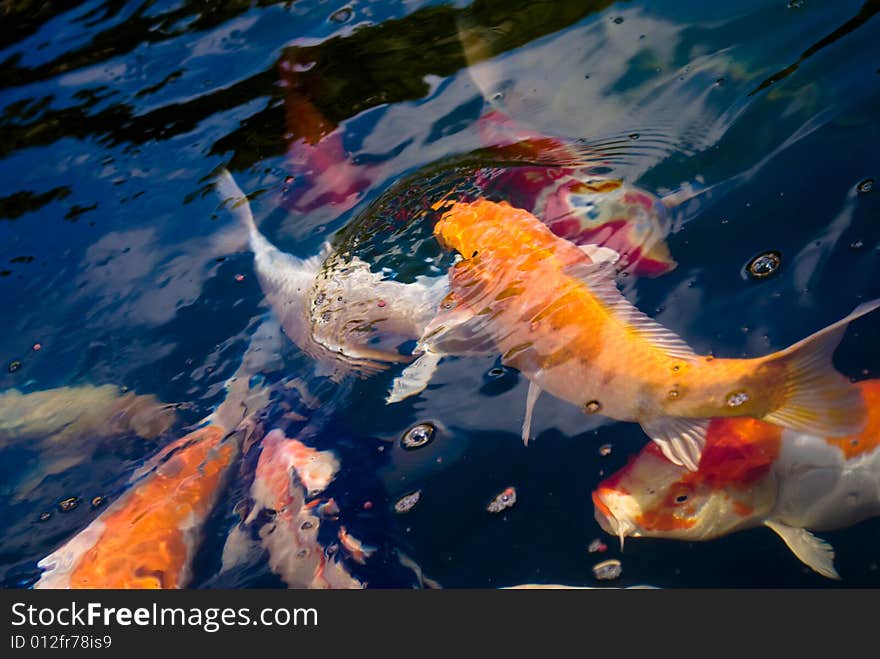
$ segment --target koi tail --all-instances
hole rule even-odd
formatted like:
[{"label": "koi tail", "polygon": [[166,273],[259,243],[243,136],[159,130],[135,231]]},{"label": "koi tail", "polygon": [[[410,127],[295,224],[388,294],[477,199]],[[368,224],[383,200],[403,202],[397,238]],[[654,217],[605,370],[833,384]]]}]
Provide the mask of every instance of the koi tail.
[{"label": "koi tail", "polygon": [[779,407],[764,417],[766,421],[812,435],[827,437],[839,437],[859,433],[863,430],[866,420],[865,404],[858,388],[832,367],[832,357],[850,322],[875,310],[880,306],[880,298],[861,305],[846,317],[783,350],[768,356],[765,361],[782,363],[784,367],[785,379],[782,392],[783,402]]}]

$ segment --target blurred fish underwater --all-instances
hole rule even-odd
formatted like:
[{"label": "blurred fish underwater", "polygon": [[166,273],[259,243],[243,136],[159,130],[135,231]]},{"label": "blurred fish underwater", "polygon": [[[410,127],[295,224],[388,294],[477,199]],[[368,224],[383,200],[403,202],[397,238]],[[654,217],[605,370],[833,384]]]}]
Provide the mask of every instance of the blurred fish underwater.
[{"label": "blurred fish underwater", "polygon": [[[2,299],[0,394],[0,584],[7,588],[206,588],[865,587],[880,586],[880,463],[877,458],[880,313],[868,313],[880,293],[880,125],[879,2],[610,2],[599,0],[435,2],[63,1],[16,0],[0,8],[0,292]],[[549,287],[592,264],[605,279],[579,278],[600,300],[581,336],[604,337],[595,315],[624,305],[675,358],[662,390],[674,420],[640,426],[647,399],[628,400],[642,415],[611,415],[623,401],[604,398],[614,378],[644,379],[648,364],[635,349],[604,353],[600,394],[560,394],[593,391],[569,375],[539,398],[541,373],[583,351],[559,322],[565,292]],[[706,413],[682,412],[682,403],[709,392],[678,375],[691,354],[730,363],[772,355],[819,331],[822,350],[802,361],[804,386],[720,387]],[[518,235],[505,215],[458,244],[449,213],[484,204],[526,214],[534,224]],[[500,268],[487,251],[479,277],[471,276],[483,248],[518,255]],[[789,398],[798,400],[797,413],[757,414]],[[508,242],[490,243],[494,225]],[[516,302],[520,320],[502,316]],[[720,419],[726,406],[745,413]]]}]

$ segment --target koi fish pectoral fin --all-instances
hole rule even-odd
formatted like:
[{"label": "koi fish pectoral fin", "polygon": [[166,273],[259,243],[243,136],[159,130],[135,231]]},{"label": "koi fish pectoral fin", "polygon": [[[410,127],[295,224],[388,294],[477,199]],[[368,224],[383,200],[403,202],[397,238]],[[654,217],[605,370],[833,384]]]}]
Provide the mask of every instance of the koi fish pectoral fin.
[{"label": "koi fish pectoral fin", "polygon": [[880,298],[859,306],[851,314],[785,349],[767,357],[766,362],[782,364],[785,372],[784,399],[780,406],[764,417],[765,421],[812,435],[828,437],[837,437],[860,433],[864,429],[866,414],[864,402],[857,388],[834,368],[832,361],[833,354],[844,335],[850,322],[880,308]]},{"label": "koi fish pectoral fin", "polygon": [[594,244],[584,244],[578,246],[580,250],[586,254],[591,259],[593,263],[602,263],[606,262],[611,264],[615,264],[620,260],[621,256],[619,252],[611,248]]},{"label": "koi fish pectoral fin", "polygon": [[642,423],[643,429],[659,447],[666,458],[675,464],[683,466],[692,471],[697,471],[706,437],[709,419],[699,419],[672,417],[659,417]]},{"label": "koi fish pectoral fin", "polygon": [[833,547],[826,541],[814,535],[805,529],[792,527],[773,520],[766,520],[765,525],[779,535],[788,547],[800,561],[818,573],[828,578],[837,580],[841,578],[834,566],[835,553]]},{"label": "koi fish pectoral fin", "polygon": [[396,403],[421,392],[425,389],[433,376],[443,355],[433,351],[427,350],[400,373],[393,381],[391,390],[386,398],[386,404]]},{"label": "koi fish pectoral fin", "polygon": [[530,382],[527,397],[525,414],[522,429],[522,438],[524,443],[527,447],[530,438],[531,430],[531,424],[534,407],[538,398],[542,392],[541,388],[533,382]]}]

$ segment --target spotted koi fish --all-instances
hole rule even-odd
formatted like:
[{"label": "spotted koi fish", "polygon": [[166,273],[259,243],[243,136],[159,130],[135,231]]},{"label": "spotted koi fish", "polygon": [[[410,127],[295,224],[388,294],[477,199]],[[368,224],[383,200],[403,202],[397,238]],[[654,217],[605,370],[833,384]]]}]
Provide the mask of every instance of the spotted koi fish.
[{"label": "spotted koi fish", "polygon": [[833,547],[810,532],[844,528],[880,514],[880,380],[866,380],[856,385],[868,410],[868,421],[862,433],[836,437],[823,437],[798,432],[749,418],[714,419],[709,426],[706,445],[697,472],[690,472],[668,461],[652,444],[647,446],[623,468],[600,483],[592,495],[596,519],[605,531],[621,537],[657,537],[692,541],[715,539],[743,529],[765,526],[777,533],[800,560],[820,574],[837,580]]},{"label": "spotted koi fish", "polygon": [[638,422],[670,461],[696,471],[709,422],[714,417],[752,417],[814,435],[839,436],[860,432],[866,419],[863,401],[854,385],[832,367],[831,357],[850,322],[878,308],[880,299],[861,305],[848,316],[784,350],[754,359],[725,359],[696,354],[681,338],[635,308],[616,288],[613,266],[554,234],[532,214],[505,204],[482,200],[474,203],[454,203],[438,222],[433,233],[443,245],[458,252],[463,259],[450,269],[450,291],[416,347],[422,355],[395,380],[387,402],[395,402],[424,389],[443,354],[501,352],[503,363],[518,369],[531,381],[522,436],[527,443],[533,407],[542,390],[579,406],[585,413]]}]

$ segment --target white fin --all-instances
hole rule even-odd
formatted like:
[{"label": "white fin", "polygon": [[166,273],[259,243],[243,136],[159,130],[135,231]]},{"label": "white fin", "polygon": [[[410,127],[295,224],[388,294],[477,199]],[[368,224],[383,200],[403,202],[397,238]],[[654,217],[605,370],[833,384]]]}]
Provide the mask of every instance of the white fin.
[{"label": "white fin", "polygon": [[605,262],[615,264],[620,260],[620,254],[615,250],[608,247],[592,244],[578,245],[580,250],[586,254],[594,263],[601,263]]},{"label": "white fin", "polygon": [[522,438],[524,443],[527,447],[530,438],[531,424],[534,407],[538,398],[542,392],[541,388],[533,382],[530,382],[526,402],[526,409],[522,429]]},{"label": "white fin", "polygon": [[435,372],[439,363],[442,358],[442,354],[427,350],[413,362],[405,368],[401,374],[394,379],[391,391],[386,398],[386,404],[397,403],[424,390]]},{"label": "white fin", "polygon": [[687,360],[694,359],[696,355],[691,347],[675,333],[664,327],[632,305],[617,287],[615,280],[616,270],[612,263],[605,262],[590,264],[578,264],[568,269],[567,274],[578,279],[586,285],[590,290],[605,306],[609,311],[635,331],[644,339],[661,349],[670,356]]},{"label": "white fin", "polygon": [[863,400],[857,388],[845,377],[834,369],[832,357],[850,322],[877,309],[880,305],[880,298],[858,306],[851,314],[785,349],[765,358],[767,362],[782,362],[786,370],[786,379],[782,386],[784,401],[780,407],[764,417],[766,421],[812,435],[826,437],[838,437],[860,433],[864,428],[866,417]]},{"label": "white fin", "polygon": [[835,553],[833,547],[826,541],[814,535],[805,529],[792,527],[773,520],[766,520],[764,524],[778,534],[799,560],[818,573],[828,578],[839,580],[840,577],[834,566]]},{"label": "white fin", "polygon": [[643,429],[660,448],[666,458],[675,464],[683,466],[692,471],[697,471],[706,437],[709,421],[705,419],[698,419],[674,417],[659,417],[642,423]]}]

